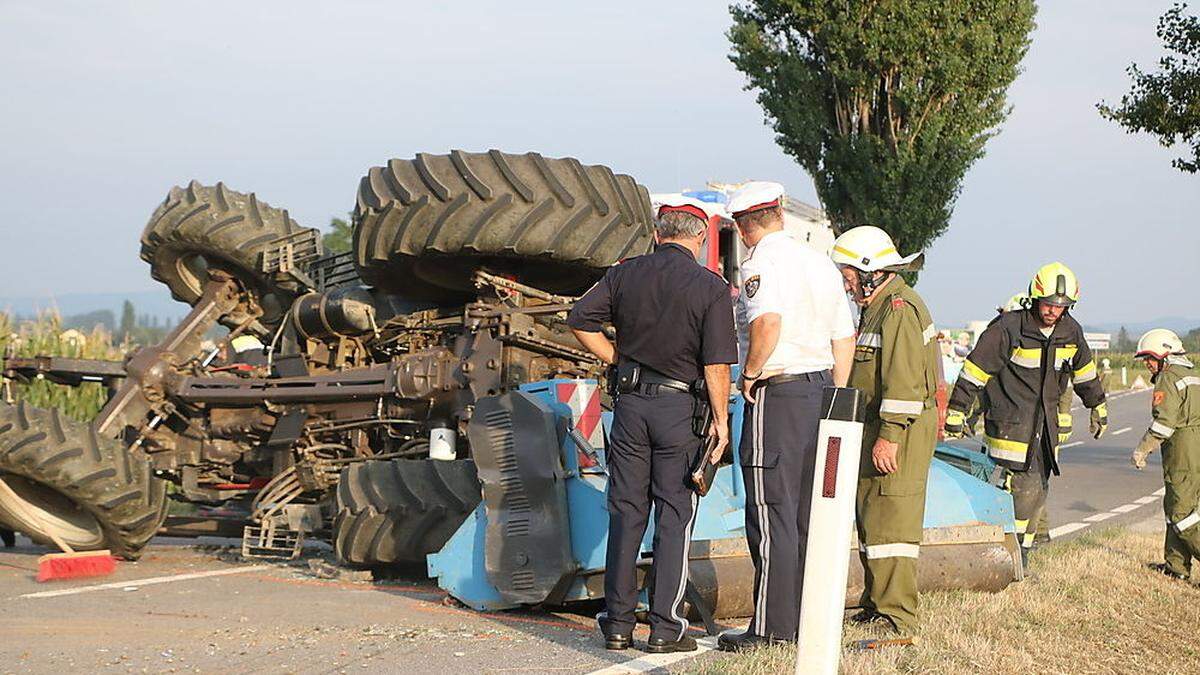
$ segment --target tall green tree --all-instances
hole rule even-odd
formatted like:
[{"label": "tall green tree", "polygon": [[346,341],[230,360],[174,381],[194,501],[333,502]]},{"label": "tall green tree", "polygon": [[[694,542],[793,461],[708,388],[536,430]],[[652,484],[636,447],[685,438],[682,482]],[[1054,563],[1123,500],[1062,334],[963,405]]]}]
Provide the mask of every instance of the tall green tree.
[{"label": "tall green tree", "polygon": [[888,231],[904,254],[922,249],[947,228],[966,170],[985,153],[983,147],[1009,113],[1005,92],[1019,72],[1019,64],[1027,50],[1036,12],[1034,0],[756,0],[732,7],[731,61],[747,78],[776,133],[777,143],[806,169],[833,224],[839,232],[859,224],[874,224]]},{"label": "tall green tree", "polygon": [[131,339],[136,328],[137,324],[135,309],[131,301],[125,300],[123,304],[118,332],[119,341],[125,341]]},{"label": "tall green tree", "polygon": [[1200,17],[1185,14],[1187,4],[1177,3],[1158,20],[1157,34],[1168,53],[1158,61],[1159,72],[1146,73],[1136,64],[1129,65],[1127,72],[1133,81],[1130,91],[1123,96],[1119,105],[1114,107],[1102,102],[1097,106],[1101,115],[1120,124],[1130,133],[1143,132],[1156,136],[1162,147],[1187,146],[1189,154],[1171,162],[1174,167],[1189,173],[1200,171]]},{"label": "tall green tree", "polygon": [[331,219],[330,230],[323,234],[323,245],[327,253],[342,253],[350,251],[353,245],[353,231],[351,226],[346,219],[335,217]]},{"label": "tall green tree", "polygon": [[1119,330],[1114,347],[1116,351],[1125,352],[1134,351],[1135,345],[1125,326],[1122,325]]}]

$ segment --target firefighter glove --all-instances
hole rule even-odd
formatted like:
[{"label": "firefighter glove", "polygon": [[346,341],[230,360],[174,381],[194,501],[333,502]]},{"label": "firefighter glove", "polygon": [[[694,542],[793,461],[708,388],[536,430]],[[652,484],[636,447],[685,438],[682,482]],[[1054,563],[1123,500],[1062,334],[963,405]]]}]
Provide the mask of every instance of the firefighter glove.
[{"label": "firefighter glove", "polygon": [[1139,470],[1143,469],[1146,465],[1147,457],[1159,448],[1161,444],[1161,440],[1147,432],[1133,452],[1131,456],[1131,462],[1133,466]]},{"label": "firefighter glove", "polygon": [[946,438],[951,439],[962,438],[965,434],[965,429],[966,417],[964,412],[953,409],[948,409],[947,414],[946,421],[944,426]]},{"label": "firefighter glove", "polygon": [[1089,431],[1093,438],[1098,439],[1103,435],[1108,425],[1108,418],[1106,404],[1102,403],[1091,410]]}]

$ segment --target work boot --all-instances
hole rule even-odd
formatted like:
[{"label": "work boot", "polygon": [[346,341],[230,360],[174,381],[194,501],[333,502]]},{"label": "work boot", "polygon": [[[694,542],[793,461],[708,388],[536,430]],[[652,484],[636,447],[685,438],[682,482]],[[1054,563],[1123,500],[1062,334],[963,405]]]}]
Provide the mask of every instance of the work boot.
[{"label": "work boot", "polygon": [[1165,563],[1150,563],[1147,567],[1152,570],[1160,573],[1171,578],[1186,581],[1190,580],[1190,574],[1185,574],[1174,571]]},{"label": "work boot", "polygon": [[652,637],[647,641],[646,652],[658,654],[663,653],[688,652],[696,651],[698,647],[697,643],[694,638],[685,635],[678,640],[672,641],[661,638]]},{"label": "work boot", "polygon": [[718,638],[718,650],[728,652],[742,652],[760,646],[785,643],[785,640],[761,636],[746,631],[727,631],[720,634]]},{"label": "work boot", "polygon": [[615,632],[611,629],[609,620],[606,613],[602,613],[597,616],[597,622],[601,632],[605,639],[605,645],[606,649],[616,651],[628,649],[632,644],[631,632]]},{"label": "work boot", "polygon": [[13,548],[15,545],[15,533],[11,530],[0,528],[0,539],[6,548]]},{"label": "work boot", "polygon": [[887,618],[873,608],[865,608],[852,615],[849,619],[852,623],[861,624],[870,624]]}]

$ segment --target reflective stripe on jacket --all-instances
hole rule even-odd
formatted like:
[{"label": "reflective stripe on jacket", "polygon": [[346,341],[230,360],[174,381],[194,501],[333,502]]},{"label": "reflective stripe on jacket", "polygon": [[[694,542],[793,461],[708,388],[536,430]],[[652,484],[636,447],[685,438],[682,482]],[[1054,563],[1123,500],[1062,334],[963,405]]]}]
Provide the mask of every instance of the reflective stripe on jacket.
[{"label": "reflective stripe on jacket", "polygon": [[926,305],[916,292],[897,275],[863,311],[849,385],[862,391],[865,398],[867,424],[880,423],[879,436],[893,442],[899,441],[908,427],[926,410],[936,407],[937,368],[940,358],[933,322]]},{"label": "reflective stripe on jacket", "polygon": [[[985,419],[985,444],[991,457],[1009,469],[1024,470],[1029,460],[1029,449],[1038,447],[1043,433],[1048,433],[1051,445],[1056,445],[1059,426],[1057,411],[1060,398],[1071,383],[1086,407],[1093,408],[1104,402],[1105,396],[1093,355],[1085,340],[1081,326],[1065,312],[1048,337],[1042,334],[1035,309],[1005,313],[996,318],[979,337],[975,347],[967,358],[950,398],[950,409],[968,412],[981,392],[986,392],[989,407]],[[1057,461],[1051,457],[1053,472],[1059,473]]]}]

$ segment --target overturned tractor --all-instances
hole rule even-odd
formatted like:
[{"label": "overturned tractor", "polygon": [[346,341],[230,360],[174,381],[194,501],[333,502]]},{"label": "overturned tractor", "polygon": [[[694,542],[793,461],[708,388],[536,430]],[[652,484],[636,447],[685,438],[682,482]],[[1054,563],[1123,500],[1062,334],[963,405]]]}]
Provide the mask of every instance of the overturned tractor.
[{"label": "overturned tractor", "polygon": [[[12,486],[25,509],[0,501],[0,522],[49,543],[49,530],[80,550],[106,548],[133,560],[155,534],[237,534],[247,556],[295,557],[307,539],[328,540],[343,563],[361,568],[423,562],[450,594],[479,609],[562,603],[601,597],[607,515],[604,502],[607,407],[602,364],[581,348],[563,322],[572,302],[611,265],[653,246],[652,216],[647,191],[628,176],[568,158],[457,152],[399,160],[371,169],[358,188],[352,252],[326,256],[316,230],[300,227],[283,211],[219,184],[176,187],[154,212],[142,235],[142,255],[156,278],[193,309],[160,344],[139,349],[123,363],[40,358],[6,360],[5,376],[62,382],[104,381],[112,396],[87,426],[23,404],[0,406],[0,479]],[[1008,495],[956,468],[934,463],[921,576],[926,586],[998,589],[1020,575]],[[753,579],[744,541],[740,468],[735,456],[702,504],[691,551],[696,603],[724,616],[745,615]],[[217,512],[165,520],[169,498],[222,509]]]}]

